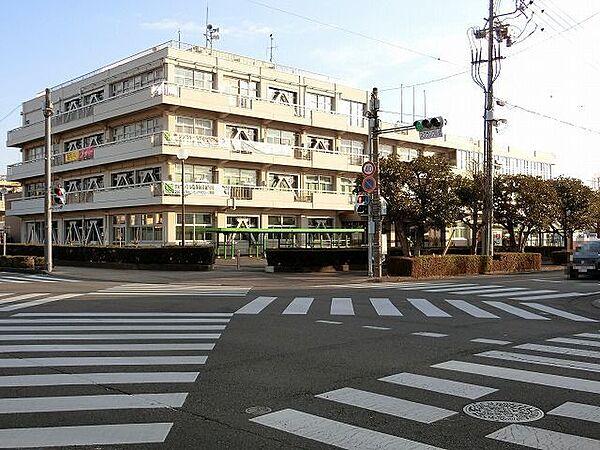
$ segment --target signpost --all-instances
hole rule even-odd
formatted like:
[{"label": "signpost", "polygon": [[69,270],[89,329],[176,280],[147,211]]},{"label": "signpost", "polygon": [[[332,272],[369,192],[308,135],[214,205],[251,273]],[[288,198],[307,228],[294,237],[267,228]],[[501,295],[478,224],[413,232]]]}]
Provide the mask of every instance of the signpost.
[{"label": "signpost", "polygon": [[372,176],[375,174],[376,170],[376,165],[371,161],[367,161],[363,164],[362,169],[362,173],[366,176]]},{"label": "signpost", "polygon": [[363,180],[362,182],[362,186],[363,190],[367,193],[372,193],[376,190],[377,184],[375,178],[372,176],[366,176]]}]

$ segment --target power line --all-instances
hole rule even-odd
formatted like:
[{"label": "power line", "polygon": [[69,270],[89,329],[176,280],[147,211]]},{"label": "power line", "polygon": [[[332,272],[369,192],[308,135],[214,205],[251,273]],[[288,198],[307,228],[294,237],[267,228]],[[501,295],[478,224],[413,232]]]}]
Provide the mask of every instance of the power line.
[{"label": "power line", "polygon": [[0,119],[0,123],[2,122],[14,113],[21,105],[19,103],[18,105],[14,107],[11,111],[1,118]]},{"label": "power line", "polygon": [[384,88],[379,90],[381,92],[388,91],[397,90],[415,87],[426,85],[438,82],[447,80],[464,74],[469,73],[469,70],[465,70],[460,72],[455,73],[442,77],[422,82],[419,82],[414,84],[388,88]]},{"label": "power line", "polygon": [[459,66],[459,64],[425,52],[412,48],[404,46],[382,39],[378,38],[334,24],[323,22],[317,19],[270,5],[254,0],[246,0],[247,2],[269,9],[293,16],[309,22],[315,23],[319,25],[340,31],[382,44],[397,48],[407,52],[413,53],[433,60]]}]

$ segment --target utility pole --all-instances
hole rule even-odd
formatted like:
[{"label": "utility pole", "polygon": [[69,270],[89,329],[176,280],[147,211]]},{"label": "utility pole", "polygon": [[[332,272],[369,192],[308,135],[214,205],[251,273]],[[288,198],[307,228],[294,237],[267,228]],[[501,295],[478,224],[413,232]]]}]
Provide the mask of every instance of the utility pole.
[{"label": "utility pole", "polygon": [[45,173],[46,185],[45,208],[46,230],[45,255],[46,263],[46,269],[49,274],[53,269],[52,246],[52,185],[52,179],[51,175],[52,163],[51,118],[53,114],[53,107],[51,101],[51,92],[49,88],[45,89],[45,103],[43,112],[45,119]]},{"label": "utility pole", "polygon": [[382,278],[382,261],[381,246],[382,232],[381,205],[379,187],[379,141],[380,127],[378,115],[380,107],[377,88],[373,88],[370,101],[369,127],[370,147],[370,159],[374,164],[376,169],[374,174],[375,182],[375,187],[369,207],[369,212],[368,231],[370,255],[369,256],[369,277]]},{"label": "utility pole", "polygon": [[269,60],[272,64],[273,60],[273,51],[275,47],[274,46],[274,38],[272,32],[269,36],[270,40],[269,55],[270,53]]}]

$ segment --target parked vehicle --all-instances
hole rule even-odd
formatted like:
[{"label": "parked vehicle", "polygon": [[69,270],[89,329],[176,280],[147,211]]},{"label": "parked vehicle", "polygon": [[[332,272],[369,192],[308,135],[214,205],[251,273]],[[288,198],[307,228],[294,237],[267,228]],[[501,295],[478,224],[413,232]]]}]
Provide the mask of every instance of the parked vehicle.
[{"label": "parked vehicle", "polygon": [[581,275],[588,275],[598,277],[600,276],[600,240],[596,241],[591,241],[582,243],[577,246],[571,258],[571,262],[567,265],[567,271],[569,278],[574,279],[578,278]]}]

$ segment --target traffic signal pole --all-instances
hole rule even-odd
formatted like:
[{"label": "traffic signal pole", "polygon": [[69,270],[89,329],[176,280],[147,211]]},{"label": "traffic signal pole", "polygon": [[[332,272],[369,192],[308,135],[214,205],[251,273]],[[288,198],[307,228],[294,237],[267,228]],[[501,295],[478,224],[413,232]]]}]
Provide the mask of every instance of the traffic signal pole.
[{"label": "traffic signal pole", "polygon": [[377,88],[373,88],[371,96],[371,118],[370,122],[371,128],[371,160],[375,165],[376,169],[374,175],[376,183],[375,189],[372,195],[372,200],[370,204],[370,220],[373,224],[372,266],[372,276],[378,279],[382,278],[382,225],[381,206],[379,172],[379,141],[380,127],[378,114],[380,107]]},{"label": "traffic signal pole", "polygon": [[45,170],[46,188],[45,205],[46,237],[45,248],[46,270],[49,274],[53,270],[52,241],[52,185],[51,172],[52,152],[51,129],[51,117],[53,114],[53,110],[50,93],[50,89],[46,87],[45,94],[45,103],[43,112],[45,119]]}]

